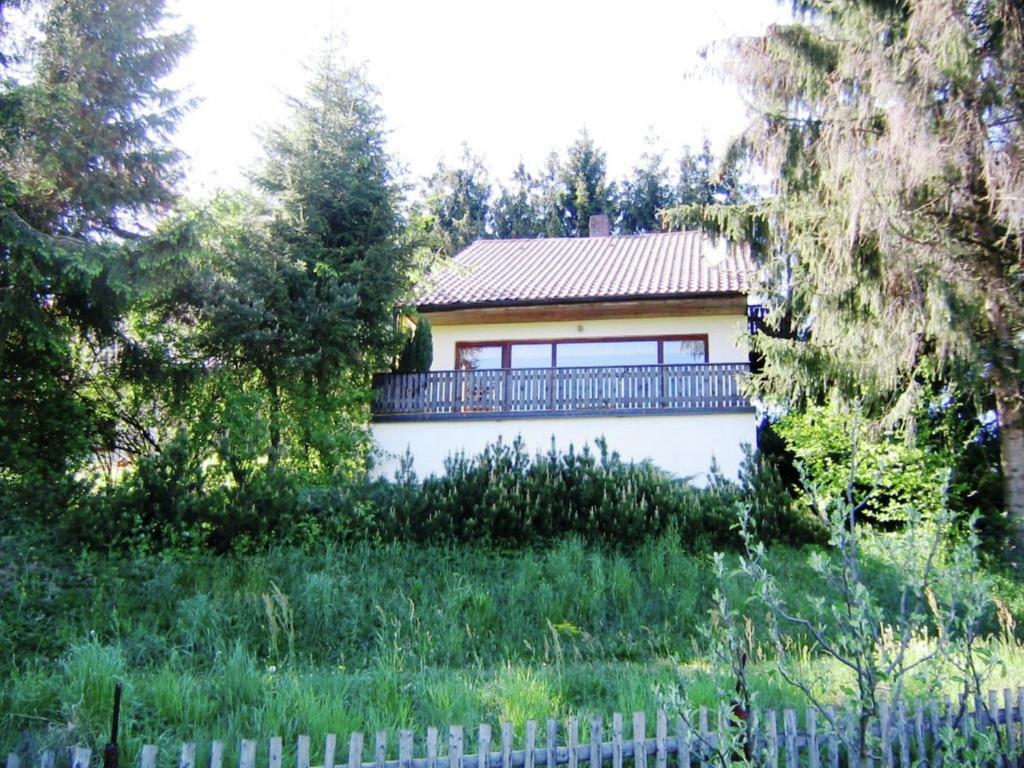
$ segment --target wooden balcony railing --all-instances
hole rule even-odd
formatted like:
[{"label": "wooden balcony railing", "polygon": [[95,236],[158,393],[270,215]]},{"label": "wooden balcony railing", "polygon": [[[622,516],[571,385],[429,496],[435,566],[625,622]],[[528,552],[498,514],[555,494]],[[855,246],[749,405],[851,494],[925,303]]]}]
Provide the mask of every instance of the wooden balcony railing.
[{"label": "wooden balcony railing", "polygon": [[747,363],[668,365],[437,371],[409,374],[379,374],[374,381],[376,395],[371,409],[376,421],[396,420],[560,416],[669,412],[674,413],[730,412],[752,410],[749,401],[740,391],[739,380],[750,372]]}]

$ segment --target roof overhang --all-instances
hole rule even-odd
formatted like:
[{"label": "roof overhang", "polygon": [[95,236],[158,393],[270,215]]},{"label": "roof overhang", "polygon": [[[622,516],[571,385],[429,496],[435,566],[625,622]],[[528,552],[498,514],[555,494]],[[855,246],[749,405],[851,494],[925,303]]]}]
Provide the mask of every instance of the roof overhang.
[{"label": "roof overhang", "polygon": [[610,319],[634,317],[660,317],[669,316],[746,314],[747,294],[736,292],[722,293],[703,293],[686,296],[635,296],[553,300],[488,302],[471,304],[421,305],[417,307],[418,313],[426,316],[433,325],[456,325],[591,319]]}]

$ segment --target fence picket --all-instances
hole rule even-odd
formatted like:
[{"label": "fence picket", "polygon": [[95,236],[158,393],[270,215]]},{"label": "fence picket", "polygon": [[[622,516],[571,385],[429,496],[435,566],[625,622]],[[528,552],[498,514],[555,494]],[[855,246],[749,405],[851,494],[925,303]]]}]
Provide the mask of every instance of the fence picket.
[{"label": "fence picket", "polygon": [[297,737],[296,752],[296,768],[310,768],[310,737],[307,735],[300,735]]},{"label": "fence picket", "polygon": [[14,752],[9,752],[7,759],[7,768],[20,768],[20,757]]},{"label": "fence picket", "polygon": [[897,726],[897,736],[900,753],[900,764],[901,768],[910,768],[911,764],[910,759],[910,745],[905,703],[902,700],[897,703],[897,712],[896,716]]},{"label": "fence picket", "polygon": [[157,747],[154,745],[144,745],[141,751],[140,762],[141,768],[155,768],[156,766]]},{"label": "fence picket", "polygon": [[547,751],[547,768],[555,768],[556,764],[557,756],[558,736],[557,738],[558,729],[557,720],[554,718],[549,718],[547,722],[547,737],[546,741]]},{"label": "fence picket", "polygon": [[[376,768],[384,768],[387,754],[387,731],[378,731],[375,737],[374,760]],[[457,768],[461,768],[460,764]]]},{"label": "fence picket", "polygon": [[[210,755],[209,768],[222,768],[223,764],[223,742],[219,740],[215,740],[211,742],[210,749]],[[325,768],[333,768],[333,766],[328,766],[325,762]]]},{"label": "fence picket", "polygon": [[91,750],[85,747],[75,747],[72,752],[71,768],[89,768],[91,757]]},{"label": "fence picket", "polygon": [[679,716],[676,725],[678,758],[677,761],[678,768],[690,768],[691,763],[690,746],[691,740],[689,726],[685,718]]},{"label": "fence picket", "polygon": [[[353,732],[350,738],[349,753],[348,768],[362,768],[363,744],[363,734],[360,732]],[[435,734],[435,757],[436,755],[436,732]]]},{"label": "fence picket", "polygon": [[601,768],[603,762],[602,757],[603,725],[601,716],[592,716],[590,724],[590,749],[589,768]]},{"label": "fence picket", "polygon": [[501,722],[502,760],[502,768],[511,768],[511,758],[513,746],[513,734],[511,722]]},{"label": "fence picket", "polygon": [[621,713],[613,713],[612,732],[613,739],[612,754],[612,768],[623,768],[623,719]]},{"label": "fence picket", "polygon": [[[239,752],[239,768],[255,768],[255,763],[256,744],[255,740],[241,740]],[[155,756],[155,747],[154,749],[154,758]]]},{"label": "fence picket", "polygon": [[[655,768],[667,768],[667,716],[664,708],[658,708],[656,716],[656,753]],[[592,763],[590,768],[597,768],[596,764]]]},{"label": "fence picket", "polygon": [[711,764],[711,742],[709,736],[708,711],[706,706],[701,706],[698,711],[698,721],[700,745],[699,757],[700,765],[704,768]]},{"label": "fence picket", "polygon": [[437,768],[438,744],[438,730],[434,727],[428,727],[426,737],[426,763],[425,768]]},{"label": "fence picket", "polygon": [[839,749],[838,726],[837,714],[834,707],[829,706],[826,710],[828,721],[827,748],[829,768],[839,768]]},{"label": "fence picket", "polygon": [[847,731],[844,741],[846,746],[847,762],[848,766],[860,766],[862,758],[860,747],[859,732],[859,725],[856,714],[852,709],[847,714]]},{"label": "fence picket", "polygon": [[273,737],[269,740],[268,755],[268,764],[269,768],[281,768],[282,762],[283,743],[281,737]]},{"label": "fence picket", "polygon": [[783,713],[784,721],[785,748],[786,754],[786,764],[787,768],[798,768],[799,762],[799,755],[797,749],[797,739],[796,716],[795,710],[789,709],[785,709]]},{"label": "fence picket", "polygon": [[194,742],[186,742],[182,744],[179,761],[179,768],[195,768],[195,760],[196,746]]},{"label": "fence picket", "polygon": [[635,712],[633,715],[633,724],[634,764],[635,768],[647,768],[646,739],[646,733],[645,712]]},{"label": "fence picket", "polygon": [[[456,726],[449,727],[449,768],[462,768],[462,756],[464,744],[464,736],[462,726]],[[382,768],[382,766],[377,767]]]},{"label": "fence picket", "polygon": [[805,716],[807,734],[808,768],[820,768],[820,755],[817,731],[817,710],[812,707],[807,709]]},{"label": "fence picket", "polygon": [[568,755],[568,764],[569,768],[578,768],[579,746],[579,723],[577,717],[573,716],[568,719],[568,732],[567,737],[569,754]]},{"label": "fence picket", "polygon": [[927,754],[925,737],[924,718],[924,709],[921,701],[916,701],[914,708],[914,721],[915,749],[917,760],[922,763],[927,760]]},{"label": "fence picket", "polygon": [[940,726],[939,713],[939,704],[933,700],[928,702],[928,719],[929,725],[932,731],[932,750],[929,754],[932,758],[930,762],[934,766],[940,765],[939,750],[939,730]]},{"label": "fence picket", "polygon": [[[478,768],[489,768],[489,761],[491,749],[491,741],[492,735],[491,730],[491,726],[487,724],[481,724],[478,729]],[[407,766],[400,766],[400,768],[407,768]],[[410,749],[410,761],[411,759],[411,747]]]},{"label": "fence picket", "polygon": [[[411,768],[414,757],[414,733],[410,730],[402,730],[399,735],[399,768]],[[485,754],[485,750],[481,749],[481,754]],[[481,746],[483,746],[483,740],[481,740]]]},{"label": "fence picket", "polygon": [[334,734],[326,734],[324,742],[324,751],[323,768],[334,768],[335,764],[336,742],[337,744],[336,735]]},{"label": "fence picket", "polygon": [[525,736],[526,739],[524,761],[524,768],[535,768],[536,754],[536,721],[532,720],[527,720]]},{"label": "fence picket", "polygon": [[1016,719],[1020,726],[1020,740],[1023,747],[1024,745],[1024,687],[1017,687],[1017,694]]},{"label": "fence picket", "polygon": [[879,704],[879,717],[881,737],[881,753],[883,762],[886,768],[894,768],[894,755],[891,740],[890,718],[889,703],[883,700]]},{"label": "fence picket", "polygon": [[1009,688],[1003,688],[1003,705],[1004,709],[1009,751],[1012,753],[1016,753],[1016,744],[1017,742],[1012,693]]},{"label": "fence picket", "polygon": [[41,754],[40,761],[40,768],[54,768],[55,762],[55,753],[51,750],[46,750]]},{"label": "fence picket", "polygon": [[767,755],[766,756],[766,765],[770,768],[778,768],[778,745],[777,718],[775,710],[768,710],[765,716],[766,744]]}]

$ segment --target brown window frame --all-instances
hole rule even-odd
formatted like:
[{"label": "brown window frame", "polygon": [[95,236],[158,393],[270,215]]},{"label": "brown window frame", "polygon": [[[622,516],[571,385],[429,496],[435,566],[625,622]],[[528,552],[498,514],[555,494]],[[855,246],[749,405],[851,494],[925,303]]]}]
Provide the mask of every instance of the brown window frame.
[{"label": "brown window frame", "polygon": [[[630,336],[613,336],[580,338],[526,339],[501,339],[489,341],[455,342],[455,370],[463,370],[463,350],[484,347],[501,347],[502,370],[511,369],[511,345],[516,344],[548,344],[551,349],[551,368],[557,367],[557,345],[572,343],[591,343],[625,341],[658,341],[658,365],[664,365],[664,341],[702,341],[704,350],[704,365],[709,362],[709,334],[670,334],[664,335]],[[615,367],[613,366],[595,366],[599,367]]]}]

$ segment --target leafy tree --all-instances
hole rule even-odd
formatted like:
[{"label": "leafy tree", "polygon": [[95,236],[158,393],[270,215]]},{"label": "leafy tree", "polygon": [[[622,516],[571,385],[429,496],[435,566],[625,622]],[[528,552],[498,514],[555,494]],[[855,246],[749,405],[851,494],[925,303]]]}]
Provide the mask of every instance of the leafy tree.
[{"label": "leafy tree", "polygon": [[[137,257],[135,245],[143,236],[142,224],[160,215],[173,200],[180,156],[167,140],[187,104],[161,83],[190,45],[190,31],[168,31],[162,0],[52,0],[39,4],[38,41],[27,16],[6,29],[18,31],[19,40],[5,43],[0,99],[0,365],[0,474],[29,485],[36,478],[58,476],[70,469],[101,441],[103,432],[89,388],[98,365],[116,361],[120,349],[112,344],[122,333],[122,318],[132,295]],[[10,50],[28,51],[20,62]]]},{"label": "leafy tree", "polygon": [[474,155],[467,145],[463,145],[463,153],[460,166],[452,168],[440,161],[435,172],[427,181],[428,194],[426,202],[427,209],[433,220],[434,233],[441,242],[442,251],[448,255],[454,255],[476,240],[487,236],[491,211],[490,200],[492,191],[486,170],[480,157]]},{"label": "leafy tree", "polygon": [[371,372],[388,366],[404,340],[394,321],[395,308],[407,294],[413,250],[401,239],[403,223],[398,212],[398,189],[384,144],[383,121],[371,87],[360,71],[343,67],[328,55],[318,66],[303,97],[290,99],[290,120],[267,134],[265,160],[252,178],[262,197],[226,197],[214,204],[200,224],[192,274],[171,300],[169,309],[194,319],[194,331],[187,327],[182,348],[190,347],[204,367],[221,367],[217,375],[235,391],[234,397],[254,400],[248,410],[257,415],[257,457],[327,477],[358,462]]},{"label": "leafy tree", "polygon": [[790,402],[817,398],[831,389],[859,402],[874,415],[897,419],[909,416],[921,392],[945,381],[971,392],[998,415],[1006,505],[1016,525],[1017,552],[1024,551],[1024,295],[1021,266],[1024,104],[1019,97],[1024,75],[1024,20],[1018,7],[1004,0],[983,0],[969,5],[942,0],[859,3],[807,0],[795,4],[800,20],[771,28],[763,37],[736,42],[732,70],[756,107],[755,119],[739,143],[768,170],[778,194],[758,211],[714,212],[717,224],[739,234],[769,225],[770,279],[763,289],[774,309],[769,325],[791,318],[791,329],[811,329],[803,342],[760,335],[757,343],[766,363],[758,384],[767,395]]},{"label": "leafy tree", "polygon": [[526,169],[524,164],[520,162],[513,174],[509,188],[501,185],[499,194],[493,206],[494,231],[495,237],[504,239],[536,237],[544,233],[538,183]]},{"label": "leafy tree", "polygon": [[648,148],[641,157],[640,165],[633,170],[632,175],[621,184],[621,191],[618,203],[617,228],[621,234],[633,234],[658,231],[662,230],[660,212],[672,206],[675,202],[663,156],[653,145],[652,141],[648,140]]}]

